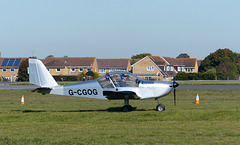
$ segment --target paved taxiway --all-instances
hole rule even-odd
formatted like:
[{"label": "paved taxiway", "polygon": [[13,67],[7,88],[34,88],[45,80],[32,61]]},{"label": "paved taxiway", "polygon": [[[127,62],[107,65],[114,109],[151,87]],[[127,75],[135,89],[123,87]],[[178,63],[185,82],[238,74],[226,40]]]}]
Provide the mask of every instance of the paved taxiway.
[{"label": "paved taxiway", "polygon": [[179,85],[177,88],[177,90],[236,90],[240,89],[240,85]]}]

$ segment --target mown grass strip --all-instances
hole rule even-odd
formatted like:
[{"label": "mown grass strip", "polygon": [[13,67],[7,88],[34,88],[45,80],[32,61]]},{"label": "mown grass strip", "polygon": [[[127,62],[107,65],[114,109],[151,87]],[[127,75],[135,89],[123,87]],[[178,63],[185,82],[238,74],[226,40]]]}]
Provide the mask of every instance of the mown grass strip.
[{"label": "mown grass strip", "polygon": [[[238,144],[240,140],[239,124],[240,118],[239,96],[240,90],[199,91],[200,104],[195,104],[196,91],[177,91],[177,107],[173,103],[173,93],[159,100],[166,106],[165,112],[157,112],[154,109],[158,103],[152,99],[144,100],[130,100],[130,104],[138,109],[131,112],[123,113],[120,108],[123,104],[123,100],[110,101],[85,98],[51,95],[43,95],[29,91],[7,90],[0,90],[0,144]],[[25,104],[20,106],[20,101],[21,95],[25,95]]]}]

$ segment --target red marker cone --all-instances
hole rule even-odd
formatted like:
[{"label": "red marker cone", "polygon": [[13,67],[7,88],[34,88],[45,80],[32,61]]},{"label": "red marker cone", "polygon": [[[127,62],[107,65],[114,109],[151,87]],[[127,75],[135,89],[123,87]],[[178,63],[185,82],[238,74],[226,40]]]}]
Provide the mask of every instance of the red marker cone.
[{"label": "red marker cone", "polygon": [[23,106],[24,102],[24,95],[22,95],[21,99],[21,103]]},{"label": "red marker cone", "polygon": [[197,92],[196,100],[196,104],[199,104],[199,96]]}]

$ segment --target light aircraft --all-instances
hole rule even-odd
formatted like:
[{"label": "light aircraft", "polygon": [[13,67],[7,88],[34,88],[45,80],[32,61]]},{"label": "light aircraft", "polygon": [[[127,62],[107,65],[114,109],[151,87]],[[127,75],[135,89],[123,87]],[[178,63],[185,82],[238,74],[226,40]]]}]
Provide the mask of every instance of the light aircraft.
[{"label": "light aircraft", "polygon": [[52,94],[72,96],[79,97],[83,97],[101,99],[106,99],[110,100],[123,99],[124,101],[124,105],[121,110],[124,112],[132,111],[133,107],[129,103],[129,99],[147,99],[152,98],[158,101],[158,104],[156,108],[157,111],[164,111],[166,107],[157,100],[162,97],[168,95],[174,88],[174,103],[176,106],[176,96],[175,89],[179,84],[175,81],[145,81],[141,79],[135,75],[129,72],[123,71],[116,71],[107,73],[99,78],[98,79],[81,82],[72,84],[64,85],[58,85],[57,83],[44,65],[40,60],[36,59],[29,59],[29,82],[36,85],[41,87],[33,90],[43,94]]}]

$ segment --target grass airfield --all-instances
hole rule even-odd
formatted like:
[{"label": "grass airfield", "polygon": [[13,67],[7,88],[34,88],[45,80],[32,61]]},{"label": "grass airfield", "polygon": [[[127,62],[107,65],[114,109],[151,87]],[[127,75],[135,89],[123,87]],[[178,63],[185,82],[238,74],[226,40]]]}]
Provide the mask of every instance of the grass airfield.
[{"label": "grass airfield", "polygon": [[[164,112],[158,112],[154,110],[157,104],[154,99],[144,100],[130,100],[130,104],[134,107],[137,107],[135,111],[125,113],[120,111],[123,104],[123,100],[112,101],[64,96],[50,95],[43,95],[29,91],[13,90],[0,90],[0,144],[239,144],[240,140],[240,90],[194,91],[177,91],[177,107],[173,103],[173,93],[161,99],[160,102],[165,105],[166,109]],[[200,104],[195,104],[195,97],[198,92],[200,99]],[[25,95],[25,104],[21,106],[20,101],[21,95]]]}]

